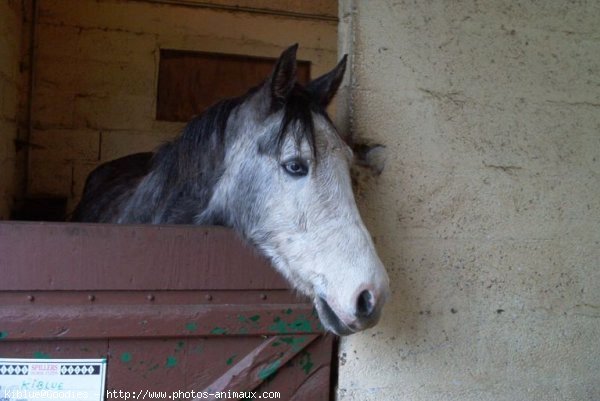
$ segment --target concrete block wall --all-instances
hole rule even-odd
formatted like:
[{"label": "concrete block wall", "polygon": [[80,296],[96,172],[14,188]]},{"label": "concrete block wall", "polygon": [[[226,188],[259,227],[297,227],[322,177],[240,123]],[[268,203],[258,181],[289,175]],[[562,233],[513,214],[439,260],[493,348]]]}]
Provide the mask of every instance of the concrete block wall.
[{"label": "concrete block wall", "polygon": [[17,125],[20,80],[19,65],[21,54],[22,11],[20,2],[10,0],[0,2],[0,220],[9,218],[16,190],[16,169],[17,157],[15,145],[17,135],[18,123]]},{"label": "concrete block wall", "polygon": [[51,195],[68,197],[72,208],[81,193],[86,175],[100,163],[131,153],[151,150],[178,133],[184,124],[155,121],[157,73],[159,49],[165,48],[277,57],[284,48],[296,42],[300,43],[299,58],[312,61],[312,76],[317,76],[331,68],[337,62],[337,22],[287,17],[133,1],[97,0],[39,0],[39,16],[36,28],[36,66],[33,96],[33,130],[30,141],[28,195]]},{"label": "concrete block wall", "polygon": [[600,400],[600,74],[600,7],[598,1],[465,1],[375,1],[341,0],[341,48],[351,53],[352,78],[345,89],[340,116],[349,116],[346,122],[358,139],[387,145],[387,163],[381,176],[361,181],[359,205],[391,277],[393,294],[380,326],[341,341],[338,401],[429,401]]}]

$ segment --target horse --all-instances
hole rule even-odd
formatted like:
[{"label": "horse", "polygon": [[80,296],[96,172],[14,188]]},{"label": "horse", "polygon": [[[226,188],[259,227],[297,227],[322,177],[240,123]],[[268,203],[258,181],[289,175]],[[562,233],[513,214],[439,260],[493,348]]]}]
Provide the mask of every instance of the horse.
[{"label": "horse", "polygon": [[179,136],[161,146],[154,153],[138,153],[99,165],[87,178],[81,200],[72,215],[72,220],[82,222],[213,225],[229,226],[255,246],[290,283],[299,292],[311,298],[324,328],[340,336],[355,333],[373,326],[378,322],[384,304],[389,295],[389,278],[357,209],[351,185],[350,168],[353,158],[352,150],[334,126],[326,111],[343,78],[346,67],[346,55],[331,71],[303,86],[296,82],[297,44],[286,49],[278,59],[270,76],[261,84],[251,89],[243,96],[220,101],[189,122]]}]

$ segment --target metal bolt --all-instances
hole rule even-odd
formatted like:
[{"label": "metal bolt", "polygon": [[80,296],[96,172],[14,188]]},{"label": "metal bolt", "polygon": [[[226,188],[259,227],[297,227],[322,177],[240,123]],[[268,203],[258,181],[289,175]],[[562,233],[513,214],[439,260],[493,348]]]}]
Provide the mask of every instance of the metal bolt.
[{"label": "metal bolt", "polygon": [[27,298],[28,301],[33,302],[35,299],[36,298],[32,295],[28,295]]},{"label": "metal bolt", "polygon": [[146,297],[147,300],[149,301],[153,301],[155,300],[155,296],[152,294],[148,294]]},{"label": "metal bolt", "polygon": [[95,295],[91,294],[89,295],[87,296],[89,297],[87,297],[90,302],[96,301],[94,300],[96,299]]},{"label": "metal bolt", "polygon": [[267,295],[263,293],[260,294],[260,298],[261,300],[265,300],[267,299]]},{"label": "metal bolt", "polygon": [[207,295],[206,293],[205,298],[207,301],[211,301],[213,299],[212,295],[208,294]]}]

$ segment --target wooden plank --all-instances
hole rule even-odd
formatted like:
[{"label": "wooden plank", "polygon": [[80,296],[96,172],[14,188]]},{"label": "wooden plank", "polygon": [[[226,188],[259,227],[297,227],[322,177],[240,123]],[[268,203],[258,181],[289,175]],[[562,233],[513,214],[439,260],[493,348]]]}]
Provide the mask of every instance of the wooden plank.
[{"label": "wooden plank", "polygon": [[63,341],[59,340],[51,341],[18,341],[6,342],[0,341],[0,356],[7,358],[37,358],[35,359],[62,358],[67,359],[74,358],[106,358],[108,349],[108,340],[85,340]]},{"label": "wooden plank", "polygon": [[192,7],[208,8],[233,12],[242,12],[282,16],[290,18],[297,18],[319,20],[334,23],[338,22],[338,5],[336,0],[314,0],[310,1],[296,0],[212,0],[208,1],[204,0],[135,0],[142,1]]},{"label": "wooden plank", "polygon": [[275,380],[268,380],[264,382],[255,390],[259,392],[279,392],[283,397],[291,400],[302,401],[308,400],[313,401],[328,401],[330,394],[329,383],[331,375],[331,367],[333,347],[333,335],[325,335],[319,337],[308,346],[302,350],[282,368],[278,371]]},{"label": "wooden plank", "polygon": [[[274,375],[280,367],[284,366],[287,362],[318,337],[316,334],[301,336],[275,336],[266,340],[249,353],[224,374],[217,379],[203,390],[210,396],[194,398],[193,400],[215,400],[223,397],[217,397],[215,393],[224,392],[235,392],[239,393],[253,390],[265,380]],[[227,399],[237,400],[242,399],[235,397]]]},{"label": "wooden plank", "polygon": [[[329,401],[329,389],[331,374],[329,366],[317,369],[313,374],[311,374],[298,390],[294,393],[290,401]],[[299,374],[294,377],[297,378]]]},{"label": "wooden plank", "polygon": [[38,307],[49,305],[142,305],[146,304],[161,305],[182,305],[191,304],[195,305],[204,304],[210,305],[227,304],[290,304],[311,303],[308,299],[288,290],[246,290],[242,291],[220,290],[205,290],[197,291],[193,290],[177,291],[115,291],[102,290],[94,291],[0,291],[0,305],[5,306],[11,305],[18,306],[28,305]]},{"label": "wooden plank", "polygon": [[[139,399],[144,399],[145,392],[164,392],[168,394],[185,388],[187,374],[187,345],[189,340],[185,338],[151,338],[137,339],[133,338],[125,339],[109,339],[109,351],[107,367],[106,390],[111,391],[135,391]],[[114,399],[119,397],[107,397],[106,400]],[[168,397],[155,398],[166,400]]]},{"label": "wooden plank", "polygon": [[[277,59],[260,57],[225,54],[161,49],[160,54],[156,116],[157,120],[176,121],[188,121],[194,116],[201,113],[213,104],[222,99],[240,96],[245,94],[247,90],[263,82],[270,74]],[[298,61],[298,82],[305,84],[310,81],[310,63],[306,61]]]},{"label": "wooden plank", "polygon": [[0,291],[37,290],[204,290],[239,290],[288,289],[289,285],[255,250],[241,241],[232,230],[221,227],[132,225],[0,222]]},{"label": "wooden plank", "polygon": [[[219,227],[163,226],[119,226],[115,225],[1,222],[0,227],[0,354],[9,357],[106,357],[109,362],[107,389],[134,391],[145,389],[170,392],[186,389],[251,389],[282,392],[282,400],[300,400],[323,401],[327,399],[331,356],[330,336],[322,337],[323,329],[309,300],[295,297],[283,279],[259,256],[230,230]],[[272,337],[264,343],[264,336]]]},{"label": "wooden plank", "polygon": [[51,305],[42,307],[9,305],[0,307],[0,341],[6,342],[11,341],[61,339],[139,338],[152,337],[251,335],[320,333],[324,330],[310,304],[228,305],[89,305],[61,306]]},{"label": "wooden plank", "polygon": [[[137,338],[101,340],[69,340],[0,342],[0,353],[3,357],[28,358],[106,358],[108,362],[106,390],[138,391],[142,390],[166,392],[191,391],[200,391],[213,385],[219,378],[232,376],[232,369],[245,358],[252,355],[266,340],[261,337],[244,337],[222,336],[202,338]],[[303,347],[305,335],[283,336],[277,336],[283,343],[275,345],[277,341],[271,340],[270,344],[277,353],[270,357],[282,356],[286,346],[298,351],[285,363],[280,362],[277,372],[263,380],[253,391],[280,392],[282,400],[307,401],[328,401],[331,353],[331,336],[320,336]],[[230,391],[230,386],[226,384],[220,387]],[[251,380],[250,387],[254,386],[255,380]]]}]

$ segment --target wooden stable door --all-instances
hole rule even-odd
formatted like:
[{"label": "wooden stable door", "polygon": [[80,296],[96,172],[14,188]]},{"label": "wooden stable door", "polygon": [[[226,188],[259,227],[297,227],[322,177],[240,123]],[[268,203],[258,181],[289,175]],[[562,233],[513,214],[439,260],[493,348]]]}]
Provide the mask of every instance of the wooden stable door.
[{"label": "wooden stable door", "polygon": [[125,226],[94,224],[5,223],[0,223],[0,357],[35,358],[107,358],[107,391],[162,392],[167,400],[173,393],[191,395],[191,391],[208,393],[252,391],[280,400],[329,400],[333,337],[325,334],[311,304],[293,294],[284,280],[252,249],[243,243],[228,229],[212,227],[170,226]]}]

